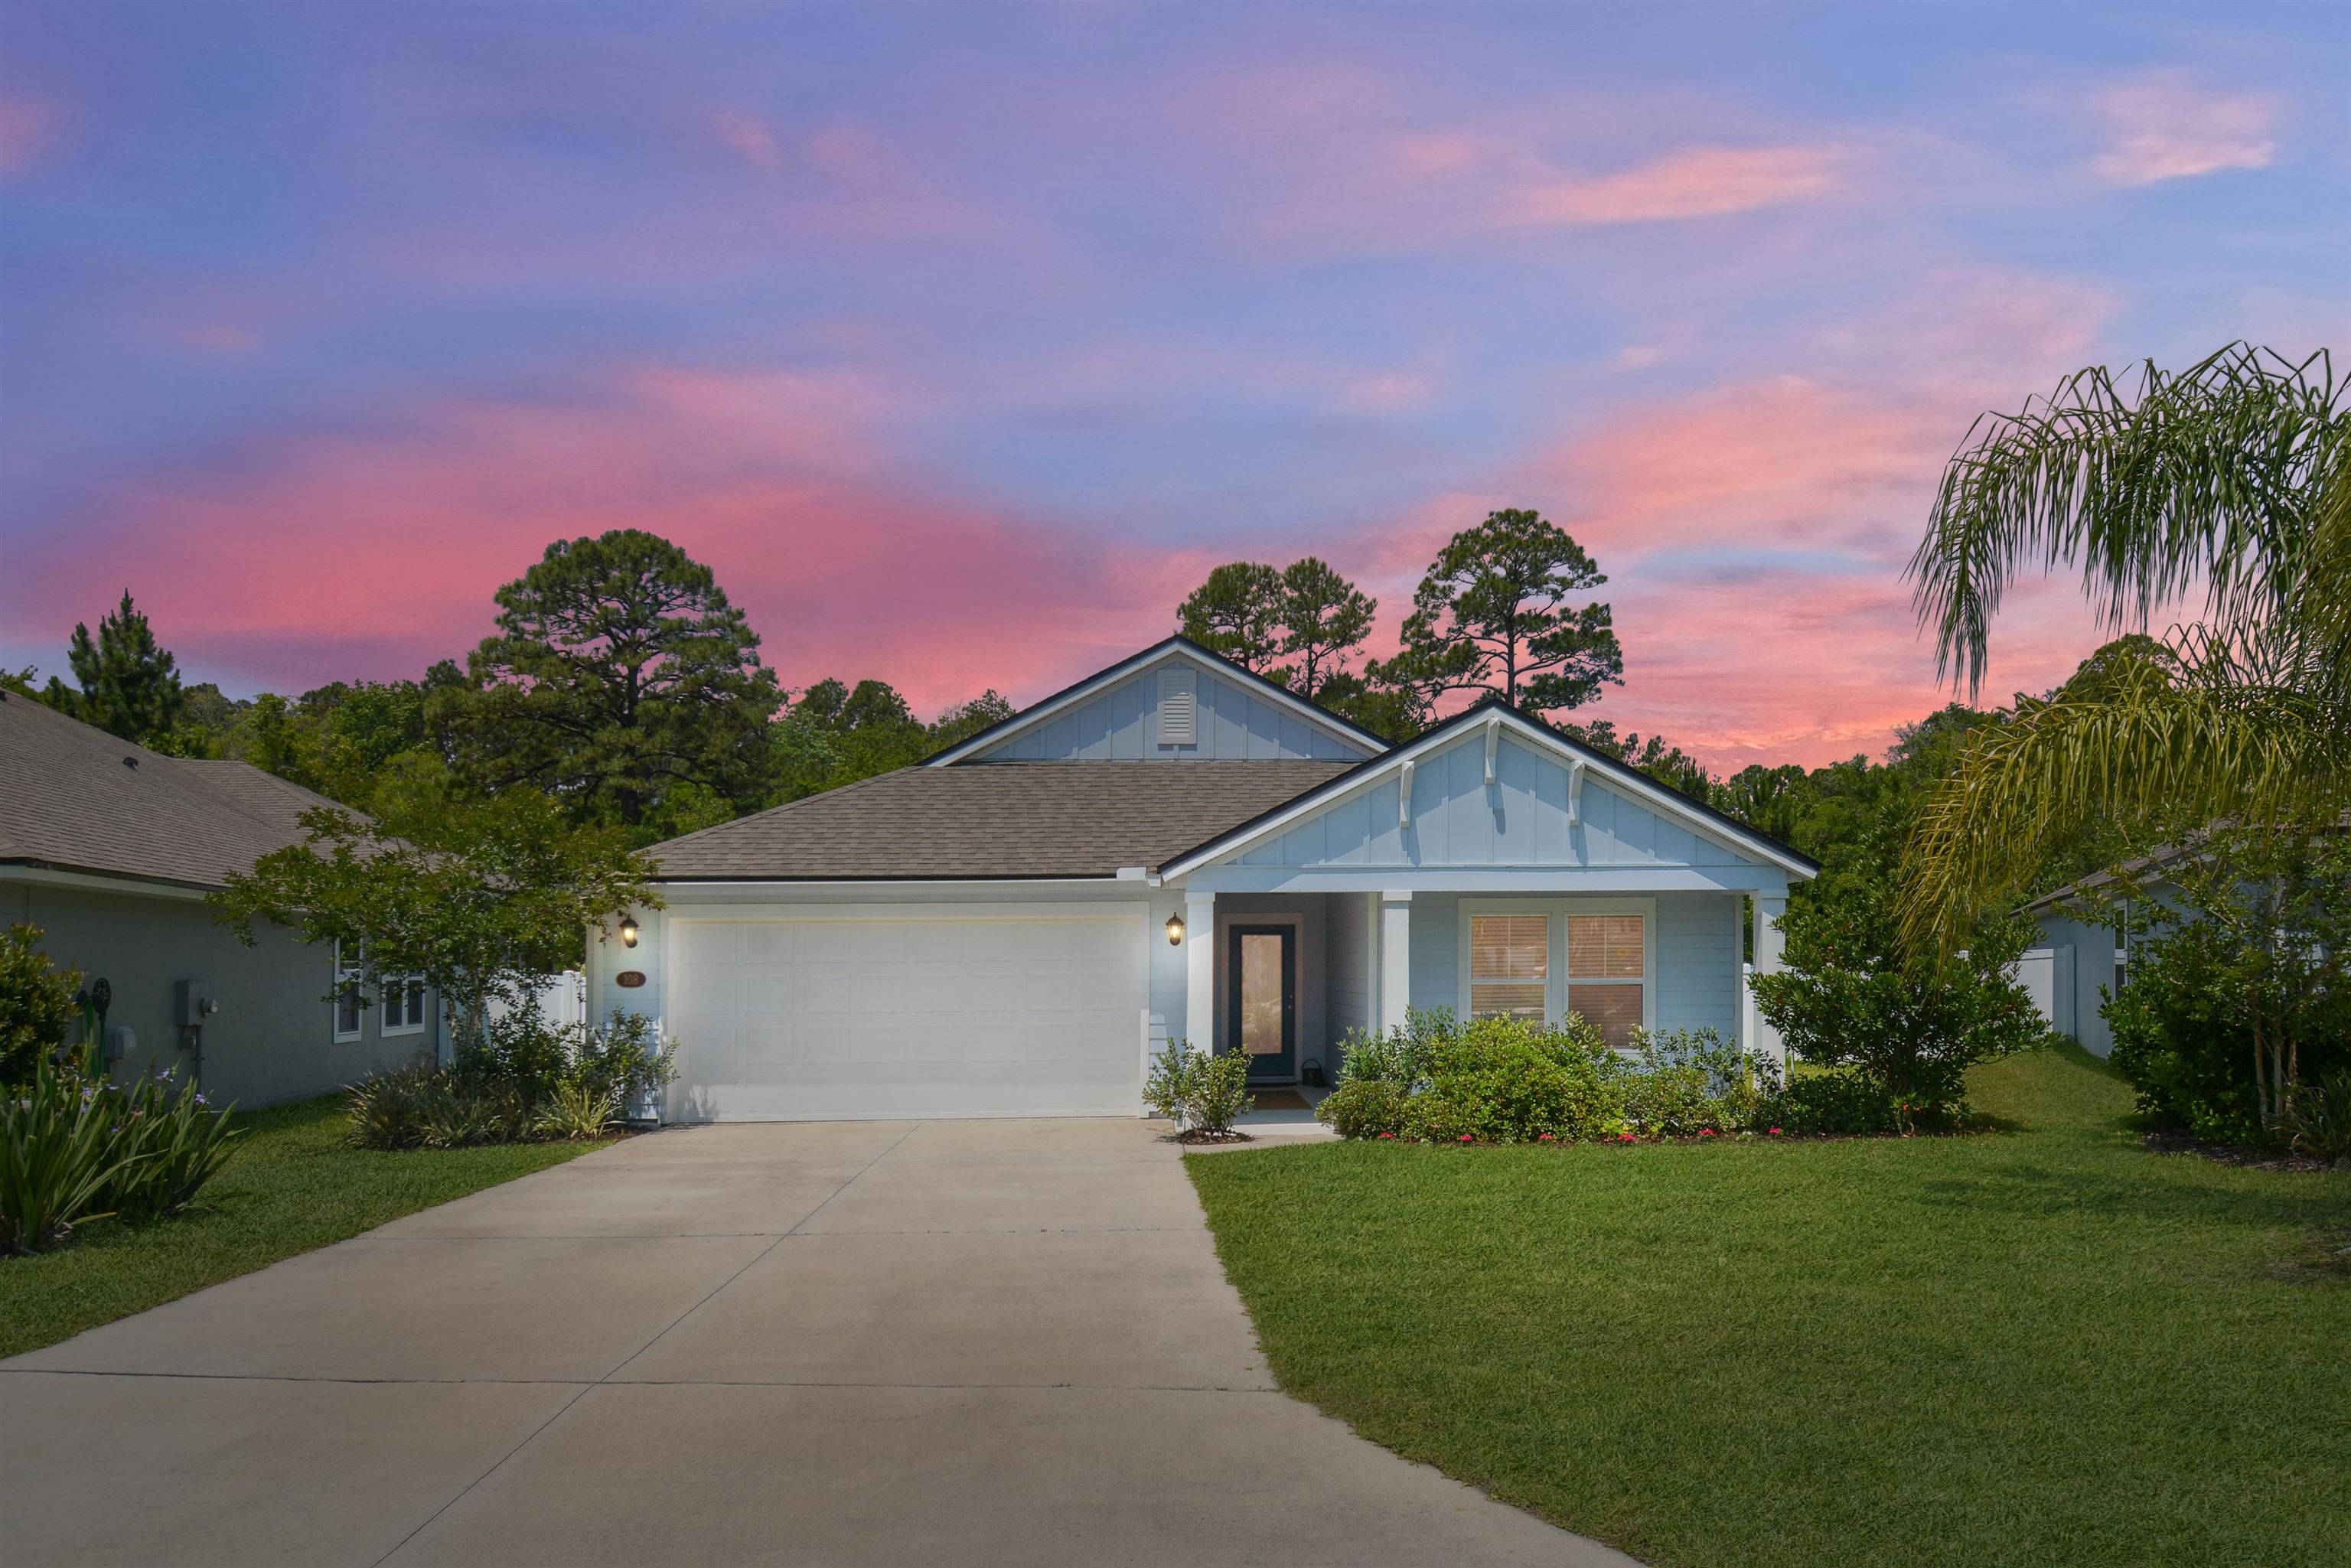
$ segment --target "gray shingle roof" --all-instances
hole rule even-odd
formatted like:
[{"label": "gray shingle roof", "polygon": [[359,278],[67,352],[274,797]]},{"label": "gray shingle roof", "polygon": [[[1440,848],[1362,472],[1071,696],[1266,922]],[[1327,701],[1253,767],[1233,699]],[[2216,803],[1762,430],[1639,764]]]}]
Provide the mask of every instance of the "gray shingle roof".
[{"label": "gray shingle roof", "polygon": [[231,871],[247,871],[261,854],[304,841],[298,813],[332,801],[242,762],[183,759],[148,751],[18,695],[0,694],[0,863],[24,863],[215,888]]},{"label": "gray shingle roof", "polygon": [[1350,770],[1349,762],[1206,762],[1035,761],[904,768],[670,841],[651,850],[664,879],[835,880],[904,878],[966,879],[1112,876],[1123,867],[1152,867]]}]

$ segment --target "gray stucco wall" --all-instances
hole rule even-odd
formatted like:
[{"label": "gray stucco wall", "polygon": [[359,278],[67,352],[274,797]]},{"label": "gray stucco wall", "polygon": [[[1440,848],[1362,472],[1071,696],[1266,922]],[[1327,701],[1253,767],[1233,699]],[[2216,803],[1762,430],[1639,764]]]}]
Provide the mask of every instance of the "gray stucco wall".
[{"label": "gray stucco wall", "polygon": [[380,1009],[362,1008],[360,1040],[337,1042],[328,997],[332,982],[332,955],[327,947],[305,946],[280,927],[257,929],[256,946],[247,949],[195,899],[55,886],[0,881],[0,923],[28,922],[43,929],[42,947],[57,963],[80,968],[86,983],[106,977],[114,991],[108,1025],[129,1025],[137,1035],[137,1050],[114,1068],[118,1078],[175,1064],[184,1075],[189,1064],[173,1016],[177,980],[206,981],[219,1008],[204,1030],[201,1083],[212,1099],[251,1107],[308,1098],[333,1091],[380,1067],[401,1065],[436,1049],[442,1030],[436,1005],[423,1033],[385,1036]]}]

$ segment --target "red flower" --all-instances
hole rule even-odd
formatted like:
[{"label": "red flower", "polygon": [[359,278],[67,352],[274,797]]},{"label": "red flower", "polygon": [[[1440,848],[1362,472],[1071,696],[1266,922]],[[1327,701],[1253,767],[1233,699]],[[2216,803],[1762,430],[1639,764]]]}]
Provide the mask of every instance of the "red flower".
[{"label": "red flower", "polygon": [[1469,1134],[1465,1134],[1460,1135],[1458,1142],[1466,1144],[1474,1142],[1474,1135]]},{"label": "red flower", "polygon": [[1716,1135],[1714,1129],[1701,1129],[1698,1135],[1703,1136],[1712,1136]]},{"label": "red flower", "polygon": [[1391,1132],[1383,1132],[1377,1134],[1378,1138],[1387,1140],[1392,1140],[1397,1135]]},{"label": "red flower", "polygon": [[1636,1136],[1635,1133],[1629,1131],[1619,1134],[1620,1141],[1635,1141]]},{"label": "red flower", "polygon": [[1540,1134],[1538,1141],[1553,1141],[1553,1134],[1547,1132]]},{"label": "red flower", "polygon": [[1771,1135],[1780,1135],[1782,1132],[1781,1128],[1777,1126],[1772,1126],[1769,1130]]}]

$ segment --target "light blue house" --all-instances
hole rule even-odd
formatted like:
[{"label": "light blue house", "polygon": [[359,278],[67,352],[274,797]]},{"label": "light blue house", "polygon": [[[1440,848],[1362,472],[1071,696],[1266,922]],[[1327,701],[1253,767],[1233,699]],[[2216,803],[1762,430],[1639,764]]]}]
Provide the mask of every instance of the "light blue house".
[{"label": "light blue house", "polygon": [[1168,1039],[1249,1055],[1256,1082],[1311,1082],[1330,1071],[1345,1032],[1400,1023],[1407,1008],[1593,1020],[1620,1044],[1635,1030],[1709,1028],[1758,1050],[1778,1049],[1745,1001],[1750,911],[1755,967],[1776,968],[1788,886],[1818,868],[1797,852],[1499,703],[1485,703],[1396,747],[1182,639],[1169,639],[1045,700],[926,763],[658,845],[664,910],[640,913],[633,938],[591,944],[590,1008],[628,1007],[656,1018],[680,1044],[673,1119],[1134,1114],[1147,1058]]}]

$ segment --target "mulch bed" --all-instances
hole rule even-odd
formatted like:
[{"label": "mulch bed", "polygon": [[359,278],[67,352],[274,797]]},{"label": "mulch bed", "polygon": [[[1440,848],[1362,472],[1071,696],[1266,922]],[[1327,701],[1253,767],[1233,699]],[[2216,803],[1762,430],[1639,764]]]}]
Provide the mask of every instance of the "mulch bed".
[{"label": "mulch bed", "polygon": [[2182,1132],[2155,1131],[2144,1134],[2144,1146],[2158,1154],[2191,1155],[2221,1164],[2246,1168],[2278,1171],[2323,1172],[2335,1168],[2327,1162],[2304,1155],[2206,1144]]},{"label": "mulch bed", "polygon": [[1256,1141],[1249,1134],[1236,1130],[1220,1133],[1212,1133],[1193,1129],[1188,1129],[1174,1135],[1174,1141],[1186,1145],[1224,1145]]}]

